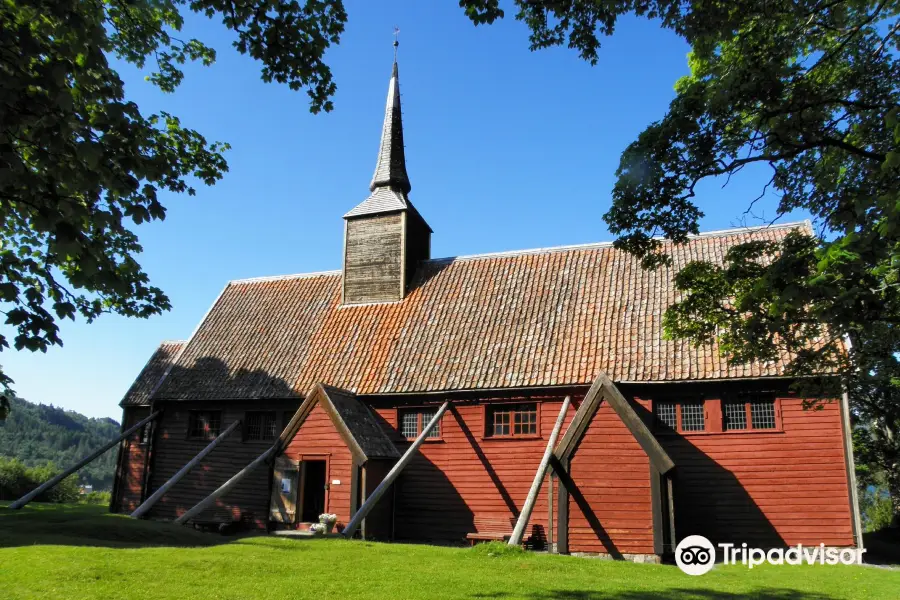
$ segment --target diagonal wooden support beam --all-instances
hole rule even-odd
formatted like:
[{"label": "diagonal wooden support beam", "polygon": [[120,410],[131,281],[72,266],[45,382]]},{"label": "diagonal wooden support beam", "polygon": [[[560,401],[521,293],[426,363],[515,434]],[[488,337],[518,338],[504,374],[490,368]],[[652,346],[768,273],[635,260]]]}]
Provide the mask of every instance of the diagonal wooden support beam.
[{"label": "diagonal wooden support beam", "polygon": [[206,447],[185,465],[139,506],[133,512],[130,516],[133,518],[140,518],[146,514],[158,500],[162,498],[165,493],[186,475],[195,467],[222,441],[241,424],[240,418],[230,425],[226,430],[221,433]]},{"label": "diagonal wooden support beam", "polygon": [[318,386],[314,386],[295,413],[279,437],[271,447],[196,505],[174,521],[179,524],[184,524],[210,506],[234,487],[248,474],[264,463],[269,457],[280,455],[296,434],[308,416],[316,402],[315,393]]},{"label": "diagonal wooden support beam", "polygon": [[567,396],[564,401],[544,453],[525,503],[508,542],[509,546],[518,546],[521,542],[524,534],[524,530],[530,518],[550,460],[572,398]]},{"label": "diagonal wooden support beam", "polygon": [[203,500],[185,513],[175,520],[175,523],[184,524],[202,512],[231,490],[234,487],[247,475],[264,463],[278,448],[278,444],[275,444],[223,484]]},{"label": "diagonal wooden support beam", "polygon": [[156,411],[149,416],[142,420],[125,431],[118,437],[103,446],[71,467],[67,469],[9,505],[9,509],[20,509],[42,493],[54,487],[67,477],[80,469],[100,456],[127,437],[160,415],[161,411]]},{"label": "diagonal wooden support beam", "polygon": [[351,539],[362,522],[371,511],[400,473],[412,459],[419,448],[449,406],[449,402],[444,402],[438,410],[434,417],[430,420],[416,439],[363,504],[344,529],[342,535]]}]

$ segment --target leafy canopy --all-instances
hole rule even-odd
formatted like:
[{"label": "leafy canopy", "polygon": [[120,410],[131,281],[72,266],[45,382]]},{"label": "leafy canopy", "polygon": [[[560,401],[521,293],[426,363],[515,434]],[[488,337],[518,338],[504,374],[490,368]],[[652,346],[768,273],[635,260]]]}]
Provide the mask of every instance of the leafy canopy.
[{"label": "leafy canopy", "polygon": [[[1,0],[0,5],[0,308],[15,333],[12,342],[16,349],[45,350],[51,345],[62,345],[56,320],[82,315],[89,322],[106,312],[144,318],[170,308],[169,299],[151,283],[135,257],[142,251],[133,226],[165,218],[166,210],[158,198],[160,191],[193,194],[195,181],[213,185],[227,170],[225,143],[212,143],[168,113],[145,114],[126,97],[123,82],[107,60],[112,56],[152,71],[147,79],[164,91],[173,92],[183,80],[182,64],[193,60],[209,66],[215,59],[215,51],[199,40],[178,38],[186,10],[221,20],[223,25],[237,34],[235,49],[262,62],[262,78],[308,92],[311,112],[333,109],[330,98],[336,89],[329,68],[321,61],[328,46],[338,42],[347,16],[340,0],[321,1],[137,0]],[[11,342],[0,332],[0,351]],[[11,380],[0,371],[0,384]]]}]

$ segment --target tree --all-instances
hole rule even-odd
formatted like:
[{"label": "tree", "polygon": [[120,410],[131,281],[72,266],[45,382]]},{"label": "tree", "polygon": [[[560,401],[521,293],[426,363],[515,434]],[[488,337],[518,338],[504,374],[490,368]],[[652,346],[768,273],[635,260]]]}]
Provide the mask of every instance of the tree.
[{"label": "tree", "polygon": [[[94,419],[50,405],[34,404],[20,398],[12,397],[10,414],[5,421],[0,421],[0,456],[15,457],[23,462],[26,467],[37,467],[51,462],[62,467],[68,467],[119,436],[121,432],[120,424],[108,418]],[[79,470],[75,478],[78,483],[92,485],[96,491],[112,489],[116,460],[116,452],[107,452]]]},{"label": "tree", "polygon": [[[341,0],[274,1],[204,0],[8,0],[0,5],[0,305],[7,325],[15,329],[14,348],[45,351],[50,345],[61,345],[57,320],[81,316],[89,322],[106,312],[145,318],[170,308],[164,291],[152,285],[135,257],[142,251],[133,226],[165,218],[166,211],[158,197],[159,191],[194,194],[194,179],[211,186],[227,172],[226,143],[209,143],[199,132],[184,127],[174,114],[145,114],[126,97],[122,80],[107,60],[111,55],[143,68],[148,61],[156,67],[147,79],[164,91],[173,93],[184,78],[180,67],[188,60],[210,65],[217,54],[200,40],[177,38],[183,23],[181,11],[188,10],[218,19],[238,36],[234,48],[262,62],[262,78],[308,92],[311,112],[333,109],[330,97],[336,89],[329,69],[322,61],[325,50],[340,39],[346,16]],[[0,350],[9,346],[9,339],[0,332]],[[0,384],[7,386],[12,380],[0,370]]]},{"label": "tree", "polygon": [[[722,264],[691,262],[674,277],[683,298],[667,310],[664,320],[667,335],[701,344],[716,339],[732,361],[767,360],[779,355],[792,357],[787,371],[801,378],[797,386],[810,397],[834,397],[847,389],[866,441],[861,460],[884,475],[892,499],[896,525],[900,510],[900,187],[900,3],[896,0],[714,0],[710,2],[636,0],[613,2],[568,0],[539,2],[517,1],[517,18],[530,25],[532,50],[566,43],[588,61],[596,61],[600,36],[612,34],[618,17],[630,13],[656,19],[690,43],[690,74],[675,83],[676,96],[660,121],[650,124],[623,153],[606,221],[617,238],[616,246],[639,256],[647,269],[671,265],[658,235],[680,244],[697,231],[701,210],[693,201],[695,186],[706,178],[735,175],[752,163],[766,166],[772,175],[758,197],[770,192],[779,195],[778,216],[800,208],[813,215],[814,230],[793,232],[781,242],[753,242],[731,248]],[[497,1],[463,2],[476,24],[502,16]],[[730,197],[737,210],[751,214],[756,198]]]}]

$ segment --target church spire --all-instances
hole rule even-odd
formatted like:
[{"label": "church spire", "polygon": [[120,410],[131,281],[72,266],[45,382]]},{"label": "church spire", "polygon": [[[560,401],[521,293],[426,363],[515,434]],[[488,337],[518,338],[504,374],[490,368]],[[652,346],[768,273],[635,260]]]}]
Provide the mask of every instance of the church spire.
[{"label": "church spire", "polygon": [[394,45],[395,53],[388,93],[379,151],[373,176],[369,186],[371,193],[368,198],[343,216],[349,218],[401,210],[409,210],[412,206],[408,198],[411,186],[406,169],[397,60],[396,55],[398,42],[395,38]]},{"label": "church spire", "polygon": [[[403,136],[398,68],[395,55],[388,93],[380,146],[375,170],[369,189],[374,192],[378,187],[392,187],[406,194],[410,192],[411,186],[406,169]],[[395,39],[394,45],[396,50],[398,43]]]},{"label": "church spire", "polygon": [[421,262],[429,259],[431,229],[407,197],[411,187],[406,170],[400,102],[398,68],[396,58],[397,39],[394,43],[395,56],[389,87],[378,160],[370,185],[370,196],[343,216],[345,220],[344,255],[341,300],[344,305],[402,301],[406,297]]}]

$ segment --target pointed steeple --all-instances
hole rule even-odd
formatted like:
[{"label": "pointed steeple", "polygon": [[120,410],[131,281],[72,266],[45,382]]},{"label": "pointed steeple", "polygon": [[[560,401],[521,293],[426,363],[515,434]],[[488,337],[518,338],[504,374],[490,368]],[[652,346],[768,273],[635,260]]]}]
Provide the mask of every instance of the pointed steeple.
[{"label": "pointed steeple", "polygon": [[395,40],[395,54],[389,86],[379,151],[374,173],[369,187],[372,195],[343,216],[346,218],[408,209],[412,206],[407,196],[412,189],[406,169],[397,60],[396,55],[397,42]]},{"label": "pointed steeple", "polygon": [[406,194],[410,193],[411,185],[406,170],[401,109],[400,90],[398,74],[398,65],[395,59],[389,86],[380,146],[375,170],[369,189],[374,192],[376,188],[388,186],[393,187]]}]

